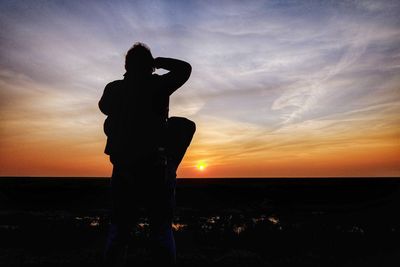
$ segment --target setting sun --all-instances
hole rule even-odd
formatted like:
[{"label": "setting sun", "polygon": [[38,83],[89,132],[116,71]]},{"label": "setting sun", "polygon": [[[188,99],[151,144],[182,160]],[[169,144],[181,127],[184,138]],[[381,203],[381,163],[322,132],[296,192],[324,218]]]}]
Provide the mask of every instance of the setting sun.
[{"label": "setting sun", "polygon": [[201,161],[196,165],[196,166],[198,170],[202,171],[206,169],[206,165],[207,166],[205,162]]}]

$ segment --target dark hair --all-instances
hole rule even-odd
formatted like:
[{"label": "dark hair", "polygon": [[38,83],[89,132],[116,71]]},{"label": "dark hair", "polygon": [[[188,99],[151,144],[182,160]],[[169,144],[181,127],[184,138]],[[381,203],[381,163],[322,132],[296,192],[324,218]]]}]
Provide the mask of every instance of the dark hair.
[{"label": "dark hair", "polygon": [[125,58],[125,68],[127,72],[131,72],[150,73],[154,72],[154,59],[152,55],[149,47],[145,44],[140,42],[136,42],[128,51]]}]

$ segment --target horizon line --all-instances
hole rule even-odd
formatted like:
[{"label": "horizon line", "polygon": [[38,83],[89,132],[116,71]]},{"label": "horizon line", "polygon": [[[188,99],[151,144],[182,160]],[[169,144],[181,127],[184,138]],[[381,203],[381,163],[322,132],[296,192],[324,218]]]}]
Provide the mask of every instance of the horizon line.
[{"label": "horizon line", "polygon": [[[400,179],[400,176],[290,176],[272,177],[251,176],[247,177],[177,177],[177,179],[191,179],[195,180],[204,179]],[[9,178],[18,179],[25,179],[29,178],[40,179],[48,179],[52,178],[57,179],[111,179],[111,177],[101,176],[0,176],[0,180]]]}]

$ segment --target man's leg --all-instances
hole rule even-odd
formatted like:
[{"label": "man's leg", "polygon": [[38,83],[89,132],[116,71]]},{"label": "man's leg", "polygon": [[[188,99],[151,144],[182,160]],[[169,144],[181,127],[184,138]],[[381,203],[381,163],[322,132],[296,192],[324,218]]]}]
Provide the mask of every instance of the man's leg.
[{"label": "man's leg", "polygon": [[115,223],[111,223],[109,227],[106,245],[104,253],[103,264],[104,267],[121,267],[125,266],[127,257],[128,243],[128,238],[130,231],[125,227],[119,225]]},{"label": "man's leg", "polygon": [[137,216],[135,207],[131,204],[135,201],[132,198],[132,185],[128,182],[135,178],[130,172],[122,168],[114,167],[111,182],[112,209],[111,212],[111,223],[109,227],[104,254],[103,266],[108,267],[124,266],[126,262],[128,245],[131,229],[134,225],[136,216]]},{"label": "man's leg", "polygon": [[[171,174],[171,170],[166,172],[161,170],[158,175],[162,174],[167,175],[166,179],[162,179],[163,183],[153,187],[154,198],[150,202],[149,210],[150,238],[153,258],[159,267],[159,265],[166,266],[174,266],[176,263],[176,249],[172,226],[173,216],[175,205],[175,190],[176,180],[175,173]],[[157,173],[153,174],[157,176]]]},{"label": "man's leg", "polygon": [[159,266],[174,266],[176,263],[176,248],[174,236],[173,237],[172,223],[170,220],[166,220],[162,218],[153,218],[150,223],[151,223],[151,237],[150,235],[152,257],[155,263]]}]

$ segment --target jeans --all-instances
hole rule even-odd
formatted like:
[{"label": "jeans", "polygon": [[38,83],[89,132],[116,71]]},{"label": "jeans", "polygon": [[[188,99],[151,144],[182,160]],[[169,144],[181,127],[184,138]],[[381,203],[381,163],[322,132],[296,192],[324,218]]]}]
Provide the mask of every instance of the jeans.
[{"label": "jeans", "polygon": [[154,262],[166,266],[173,266],[176,262],[176,250],[172,227],[173,214],[175,206],[175,197],[176,177],[174,165],[171,161],[169,165],[164,165],[161,161],[145,160],[131,166],[124,166],[114,165],[111,181],[111,189],[112,201],[111,218],[104,256],[104,266],[124,266],[126,259],[130,232],[137,222],[142,208],[146,210],[148,215],[150,230],[150,241],[151,255]]}]

